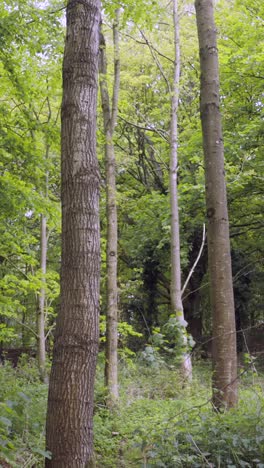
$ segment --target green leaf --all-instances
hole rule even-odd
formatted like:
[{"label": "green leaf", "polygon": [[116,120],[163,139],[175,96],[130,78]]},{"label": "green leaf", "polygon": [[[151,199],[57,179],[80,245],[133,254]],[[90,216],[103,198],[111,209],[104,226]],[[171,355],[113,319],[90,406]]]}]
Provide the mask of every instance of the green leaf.
[{"label": "green leaf", "polygon": [[38,454],[50,460],[52,459],[52,453],[49,451],[47,451],[37,447],[33,448],[32,449],[33,452]]}]

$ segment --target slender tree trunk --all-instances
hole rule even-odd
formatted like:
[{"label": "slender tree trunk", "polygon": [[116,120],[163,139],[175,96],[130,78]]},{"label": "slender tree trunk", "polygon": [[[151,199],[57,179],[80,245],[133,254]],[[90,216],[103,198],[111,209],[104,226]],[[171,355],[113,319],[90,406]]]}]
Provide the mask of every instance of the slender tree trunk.
[{"label": "slender tree trunk", "polygon": [[[181,293],[181,272],[180,249],[180,233],[179,218],[178,195],[177,182],[178,160],[178,116],[179,94],[180,68],[180,38],[179,27],[178,4],[178,0],[173,0],[174,45],[174,51],[175,55],[174,62],[174,73],[171,106],[171,118],[170,141],[171,152],[170,157],[170,199],[171,221],[171,286],[170,290],[171,298],[171,305],[174,313],[182,325],[184,344],[187,345],[186,329],[184,325],[184,314]],[[192,363],[189,355],[183,352],[181,368],[184,379],[192,380]]]},{"label": "slender tree trunk", "polygon": [[41,382],[48,383],[48,378],[46,370],[46,360],[45,337],[45,301],[46,297],[45,286],[45,281],[47,258],[47,221],[45,216],[41,214],[41,246],[40,244],[41,252],[41,260],[40,264],[42,275],[42,286],[40,290],[39,297],[39,304],[37,316],[37,330],[38,340],[37,347],[38,363]]},{"label": "slender tree trunk", "polygon": [[56,326],[53,359],[49,390],[47,420],[47,448],[52,454],[52,460],[46,460],[46,467],[59,468],[81,468],[93,466],[93,404],[94,382],[98,344],[100,257],[99,226],[99,175],[96,154],[96,116],[100,13],[100,0],[69,0],[67,7],[67,31],[63,67],[62,138],[62,253],[61,280],[61,303]]},{"label": "slender tree trunk", "polygon": [[[46,282],[47,260],[48,239],[47,232],[47,217],[43,214],[41,215],[40,230],[40,267],[42,275],[42,285],[39,294],[39,301],[37,315],[37,349],[38,363],[41,382],[48,383],[48,377],[46,367],[46,360],[45,317],[45,309],[46,295],[45,286]],[[45,191],[44,196],[46,200],[48,197],[48,192],[49,176],[48,171],[46,171],[45,178]],[[49,146],[47,142],[46,149],[45,159],[47,162],[49,155]]]},{"label": "slender tree trunk", "polygon": [[232,278],[228,216],[226,190],[224,170],[224,153],[221,122],[219,91],[219,80],[218,55],[213,5],[213,0],[195,0],[200,54],[201,76],[201,115],[205,164],[206,190],[206,200],[208,224],[208,251],[211,299],[213,318],[213,401],[216,409],[233,407],[237,402],[237,366],[235,317]]},{"label": "slender tree trunk", "polygon": [[106,184],[106,200],[107,230],[107,303],[106,326],[106,349],[105,382],[109,393],[108,402],[109,407],[113,407],[117,402],[119,394],[118,393],[118,332],[117,328],[118,320],[118,300],[117,277],[117,212],[116,189],[116,164],[113,137],[117,119],[119,86],[120,82],[119,36],[118,30],[120,10],[116,10],[116,18],[113,29],[114,51],[114,79],[112,103],[112,111],[111,107],[107,83],[107,65],[105,49],[105,41],[103,35],[101,35],[100,55],[100,86],[104,125],[105,140]]},{"label": "slender tree trunk", "polygon": [[[26,317],[25,308],[22,313],[22,321],[21,326],[22,324],[21,331],[21,335],[22,347],[27,347],[28,345],[28,338],[26,333],[25,332],[26,326],[25,328],[26,321]],[[26,277],[27,275],[28,270],[28,266],[26,263],[24,268],[25,272]],[[25,299],[24,299],[23,304],[25,307],[27,303]]]}]

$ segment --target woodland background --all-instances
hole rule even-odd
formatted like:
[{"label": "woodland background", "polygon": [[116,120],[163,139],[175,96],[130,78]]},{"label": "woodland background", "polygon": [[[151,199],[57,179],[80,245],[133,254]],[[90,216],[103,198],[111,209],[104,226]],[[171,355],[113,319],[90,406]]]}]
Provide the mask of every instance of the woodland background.
[{"label": "woodland background", "polygon": [[[226,174],[230,223],[238,348],[244,366],[242,371],[241,405],[230,415],[213,415],[209,409],[209,363],[200,358],[210,357],[211,320],[206,247],[184,293],[183,302],[189,332],[196,344],[194,351],[194,381],[191,388],[183,389],[177,372],[177,355],[174,351],[174,339],[164,327],[170,317],[170,217],[168,200],[170,96],[169,85],[172,81],[173,28],[170,5],[162,1],[128,1],[123,4],[120,33],[120,52],[121,74],[118,121],[114,138],[117,166],[118,233],[119,343],[121,406],[119,414],[110,414],[105,405],[105,390],[102,376],[106,305],[106,214],[103,115],[98,100],[98,152],[101,174],[101,353],[99,357],[95,420],[95,443],[99,466],[255,466],[264,467],[264,431],[261,413],[264,404],[262,371],[264,302],[263,293],[263,153],[264,7],[261,0],[221,1],[216,4]],[[1,369],[0,442],[4,461],[12,466],[40,466],[44,455],[43,430],[47,386],[40,382],[34,358],[36,353],[38,311],[44,299],[46,347],[49,358],[52,352],[54,323],[59,304],[60,239],[60,129],[61,73],[65,30],[64,5],[57,1],[42,2],[9,0],[0,5],[0,279],[0,339],[2,360],[7,362]],[[186,278],[201,246],[205,212],[204,175],[199,106],[199,55],[193,3],[185,2],[180,6],[181,40],[181,73],[179,115],[179,190],[182,275]],[[116,4],[107,1],[102,12],[108,64],[108,84],[112,86],[113,70],[112,26]],[[47,256],[45,275],[41,263],[43,248],[43,221],[46,225]],[[16,366],[20,358],[20,365],[14,370],[8,360],[8,356]]]}]

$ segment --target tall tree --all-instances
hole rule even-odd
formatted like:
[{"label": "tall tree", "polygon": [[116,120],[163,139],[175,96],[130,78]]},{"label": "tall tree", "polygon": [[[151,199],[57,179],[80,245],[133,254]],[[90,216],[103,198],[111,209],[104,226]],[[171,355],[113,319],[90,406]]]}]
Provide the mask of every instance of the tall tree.
[{"label": "tall tree", "polygon": [[115,13],[115,20],[113,26],[114,58],[114,78],[112,100],[112,107],[110,103],[107,80],[107,65],[104,36],[101,33],[100,62],[100,86],[104,125],[105,147],[106,179],[107,243],[107,251],[106,255],[107,271],[106,277],[107,285],[107,302],[106,325],[106,350],[105,373],[105,381],[109,394],[108,403],[110,407],[114,406],[118,399],[118,333],[117,329],[118,317],[118,301],[117,278],[117,212],[116,189],[116,165],[114,143],[113,139],[115,127],[117,122],[118,102],[118,98],[120,83],[119,31],[119,21],[120,11],[118,8]]},{"label": "tall tree", "polygon": [[[171,104],[170,150],[170,199],[171,221],[171,284],[170,288],[171,306],[181,326],[183,337],[184,348],[187,345],[186,326],[183,309],[181,289],[181,270],[180,247],[180,230],[179,217],[178,194],[177,182],[178,164],[178,118],[179,96],[180,74],[180,37],[179,24],[178,1],[173,0],[173,14],[174,36],[174,70]],[[182,358],[181,369],[184,378],[190,380],[192,376],[192,366],[190,356],[184,351]]]},{"label": "tall tree", "polygon": [[99,175],[96,154],[96,117],[100,11],[100,0],[69,0],[67,7],[67,29],[63,68],[62,136],[62,247],[61,284],[61,304],[56,327],[53,360],[49,390],[47,420],[47,448],[52,454],[52,460],[46,460],[46,467],[89,467],[93,465],[93,398],[96,361],[98,346],[99,282],[100,271],[99,228]]},{"label": "tall tree", "polygon": [[205,164],[206,190],[206,201],[208,224],[208,253],[211,303],[213,316],[213,403],[217,409],[234,406],[237,402],[237,379],[236,332],[231,263],[227,201],[224,167],[224,152],[221,121],[219,90],[219,73],[216,31],[214,20],[214,9],[212,0],[196,0],[195,3],[200,53],[201,81],[201,100],[200,107],[203,137],[203,144]]}]

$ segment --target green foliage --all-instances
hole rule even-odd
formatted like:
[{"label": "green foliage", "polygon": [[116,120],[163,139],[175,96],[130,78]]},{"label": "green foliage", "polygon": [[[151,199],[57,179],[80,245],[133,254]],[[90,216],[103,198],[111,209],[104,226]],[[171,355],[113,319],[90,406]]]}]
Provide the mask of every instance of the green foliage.
[{"label": "green foliage", "polygon": [[211,465],[215,466],[251,466],[254,460],[254,466],[260,466],[263,459],[263,446],[264,428],[262,423],[256,416],[263,403],[263,396],[260,388],[252,389],[256,394],[245,392],[244,397],[245,399],[239,408],[228,413],[220,415],[212,412],[204,406],[182,414],[179,420],[172,418],[171,422],[165,419],[158,429],[154,429],[151,436],[145,434],[145,444],[148,448],[147,457],[150,465],[161,466],[182,466],[186,467]]},{"label": "green foliage", "polygon": [[39,382],[38,374],[38,370],[34,360],[23,359],[18,368],[14,370],[7,364],[0,367],[0,450],[2,458],[16,468],[23,466],[42,466],[42,461],[45,454],[49,456],[45,451],[44,436],[44,421],[46,409],[47,386]]},{"label": "green foliage", "polygon": [[154,368],[159,368],[166,364],[172,366],[179,365],[182,361],[183,357],[186,353],[190,353],[195,343],[191,335],[186,330],[187,322],[181,318],[177,318],[173,315],[171,315],[168,321],[160,328],[154,328],[153,333],[149,339],[150,344],[146,346],[140,355],[142,361]]},{"label": "green foliage", "polygon": [[[152,369],[156,369],[160,368],[160,366],[164,365],[164,360],[158,352],[156,345],[155,347],[148,345],[147,345],[143,351],[142,351],[140,356],[142,361],[147,365],[149,365]],[[160,346],[160,339],[158,343]]]},{"label": "green foliage", "polygon": [[119,462],[125,466],[186,467],[223,466],[230,467],[237,466],[262,468],[264,454],[263,449],[264,432],[263,417],[263,376],[259,377],[256,385],[248,387],[244,382],[240,396],[240,406],[226,413],[219,414],[212,411],[209,394],[207,390],[210,380],[210,373],[204,366],[196,368],[192,386],[183,389],[177,372],[163,368],[156,369],[152,367],[139,365],[132,369],[123,368],[121,374],[122,393],[119,409],[112,415],[100,405],[96,410],[95,423],[95,443],[99,466],[117,466]]},{"label": "green foliage", "polygon": [[[40,215],[46,215],[49,238],[48,271],[46,277],[46,311],[52,316],[55,303],[58,296],[58,234],[60,230],[60,210],[58,202],[58,179],[59,129],[58,118],[60,94],[60,72],[59,68],[63,31],[59,18],[61,13],[52,12],[54,2],[46,2],[45,6],[31,2],[14,0],[2,2],[0,8],[0,30],[1,34],[0,67],[1,78],[0,107],[1,130],[0,135],[0,193],[2,204],[0,219],[0,248],[1,252],[0,269],[0,287],[1,291],[0,310],[0,320],[6,325],[1,330],[1,339],[3,344],[12,343],[17,345],[22,334],[25,343],[33,340],[34,333],[37,299],[42,282],[42,276],[39,270],[40,256]],[[25,328],[21,334],[21,322]]]},{"label": "green foliage", "polygon": [[[171,81],[173,48],[171,4],[165,2],[125,0],[121,3],[113,1],[104,3],[106,23],[112,22],[116,7],[122,7],[120,52],[121,58],[121,84],[118,122],[115,133],[117,172],[119,239],[119,306],[122,319],[119,328],[120,385],[121,401],[117,412],[111,415],[105,407],[106,390],[104,386],[102,354],[96,386],[95,443],[99,467],[176,466],[248,466],[263,468],[263,377],[245,372],[239,407],[228,414],[215,414],[211,411],[209,389],[210,373],[201,368],[197,371],[192,388],[182,389],[182,383],[175,369],[179,355],[186,346],[182,339],[181,326],[174,316],[170,318],[169,296],[170,282],[170,221],[168,195],[170,96],[168,85]],[[44,286],[46,294],[47,332],[52,327],[59,294],[60,235],[60,161],[59,114],[61,95],[61,67],[64,30],[60,0],[41,2],[21,0],[4,0],[0,6],[0,201],[0,341],[10,346],[35,343],[36,306],[40,288]],[[242,326],[246,328],[263,321],[263,108],[263,26],[264,10],[262,0],[221,0],[216,6],[221,78],[221,102],[223,116],[227,182],[233,258],[236,311]],[[179,179],[182,275],[185,279],[200,247],[200,235],[205,217],[204,174],[199,109],[199,70],[195,18],[189,5],[181,4],[181,83],[178,121],[179,125]],[[14,466],[42,466],[45,453],[43,435],[47,387],[39,383],[36,366],[31,361],[14,370],[7,365],[0,367],[0,438],[1,456]],[[211,326],[206,253],[198,264],[185,293],[184,307],[191,319],[200,320],[201,329],[210,334]],[[40,214],[47,216],[49,240],[48,269],[44,283],[40,268]],[[105,197],[102,189],[102,284],[105,285]],[[102,161],[104,140],[101,136],[101,115],[98,109],[98,153]],[[151,340],[136,361],[135,354],[151,336]],[[110,47],[109,80],[111,85],[113,71]],[[105,290],[102,286],[102,310],[105,314]],[[257,366],[250,353],[244,359]],[[101,321],[102,342],[105,336],[105,327]],[[245,384],[254,381],[254,386],[247,388]]]},{"label": "green foliage", "polygon": [[[228,467],[237,466],[262,468],[264,454],[263,449],[264,434],[263,413],[264,404],[263,393],[264,386],[263,374],[258,370],[253,386],[247,376],[242,378],[239,408],[220,414],[212,411],[208,389],[210,385],[210,372],[205,365],[197,364],[194,370],[194,379],[192,385],[184,388],[177,372],[164,366],[158,369],[135,362],[134,365],[123,363],[120,369],[120,405],[113,413],[105,407],[104,368],[103,355],[99,355],[95,393],[94,437],[96,454],[98,466],[111,468],[120,464],[127,467],[143,466],[170,467],[184,467],[224,466]],[[23,357],[17,369],[13,369],[7,364],[0,367],[0,436],[1,458],[16,468],[23,466],[34,467],[43,467],[43,459],[50,456],[44,449],[44,432],[47,391],[47,386],[39,382],[37,368],[33,360]]]},{"label": "green foliage", "polygon": [[[136,355],[127,345],[128,338],[141,338],[143,335],[135,330],[132,325],[128,324],[127,322],[123,322],[119,321],[118,324],[118,352],[119,358],[128,362],[132,358]],[[100,315],[100,340],[103,344],[106,340],[106,316]]]},{"label": "green foliage", "polygon": [[152,28],[158,18],[161,11],[161,5],[158,1],[154,0],[149,0],[145,1],[139,0],[136,3],[132,0],[124,0],[120,2],[112,1],[104,2],[104,7],[107,13],[113,20],[115,16],[115,11],[117,8],[121,8],[123,12],[122,19],[122,23],[124,28],[126,26],[128,21],[133,22],[138,26],[146,26],[146,25],[150,28]]}]

